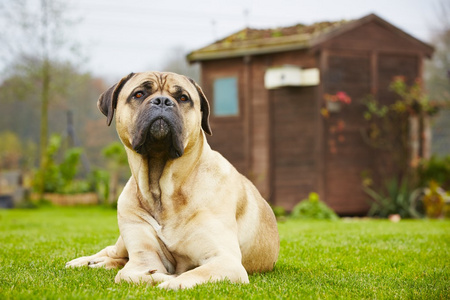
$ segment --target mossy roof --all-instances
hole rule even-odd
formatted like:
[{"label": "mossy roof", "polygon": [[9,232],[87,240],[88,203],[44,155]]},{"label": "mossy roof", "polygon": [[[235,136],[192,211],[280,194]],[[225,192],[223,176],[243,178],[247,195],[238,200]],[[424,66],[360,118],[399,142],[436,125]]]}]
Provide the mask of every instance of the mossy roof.
[{"label": "mossy roof", "polygon": [[310,25],[298,24],[293,26],[267,29],[261,29],[245,28],[207,46],[191,52],[186,58],[192,62],[250,55],[263,54],[293,50],[312,48],[329,39],[369,21],[377,20],[395,31],[402,36],[412,39],[430,48],[432,53],[432,47],[418,40],[373,14],[367,16],[356,20],[343,20],[331,22],[318,22]]}]

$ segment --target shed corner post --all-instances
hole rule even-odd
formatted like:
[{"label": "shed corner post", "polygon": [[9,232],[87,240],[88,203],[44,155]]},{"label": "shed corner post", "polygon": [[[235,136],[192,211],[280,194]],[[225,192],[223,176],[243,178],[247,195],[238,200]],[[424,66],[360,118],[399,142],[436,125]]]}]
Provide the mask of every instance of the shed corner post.
[{"label": "shed corner post", "polygon": [[326,127],[324,123],[324,119],[321,114],[321,110],[323,105],[323,101],[325,92],[325,80],[327,76],[328,66],[329,50],[325,49],[322,49],[317,52],[319,69],[320,75],[320,83],[317,91],[316,108],[316,118],[317,136],[315,141],[317,170],[317,191],[322,201],[327,202],[326,185],[326,148],[325,150]]}]

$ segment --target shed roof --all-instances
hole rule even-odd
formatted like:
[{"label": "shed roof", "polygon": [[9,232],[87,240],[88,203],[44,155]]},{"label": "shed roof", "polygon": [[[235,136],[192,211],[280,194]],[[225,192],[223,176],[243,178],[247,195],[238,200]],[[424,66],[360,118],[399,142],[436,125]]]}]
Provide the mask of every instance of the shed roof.
[{"label": "shed roof", "polygon": [[360,19],[354,20],[344,20],[332,22],[320,22],[309,25],[299,24],[293,26],[287,27],[268,29],[259,29],[245,28],[223,39],[217,41],[207,46],[191,52],[187,57],[190,62],[252,55],[263,54],[293,50],[312,48],[317,48],[326,41],[364,24],[370,22],[375,21],[386,27],[391,31],[403,38],[411,40],[421,48],[425,55],[430,56],[433,51],[433,47],[417,39],[386,21],[374,14],[371,14]]}]

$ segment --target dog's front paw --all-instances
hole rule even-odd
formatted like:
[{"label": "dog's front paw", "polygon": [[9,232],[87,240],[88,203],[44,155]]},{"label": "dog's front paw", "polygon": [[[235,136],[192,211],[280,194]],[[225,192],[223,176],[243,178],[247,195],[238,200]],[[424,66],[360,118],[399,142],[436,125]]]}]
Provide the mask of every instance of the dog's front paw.
[{"label": "dog's front paw", "polygon": [[68,268],[73,268],[77,267],[88,266],[90,259],[91,261],[92,256],[84,256],[70,261],[66,263],[65,267]]},{"label": "dog's front paw", "polygon": [[126,270],[126,268],[119,271],[115,278],[115,283],[119,283],[123,281],[135,283],[147,283],[153,285],[175,278],[175,275],[171,275],[163,273],[156,272],[156,270],[138,271]]},{"label": "dog's front paw", "polygon": [[200,283],[199,281],[194,279],[195,278],[185,278],[187,277],[181,278],[178,277],[164,282],[158,285],[158,288],[172,290],[188,289],[191,288]]}]

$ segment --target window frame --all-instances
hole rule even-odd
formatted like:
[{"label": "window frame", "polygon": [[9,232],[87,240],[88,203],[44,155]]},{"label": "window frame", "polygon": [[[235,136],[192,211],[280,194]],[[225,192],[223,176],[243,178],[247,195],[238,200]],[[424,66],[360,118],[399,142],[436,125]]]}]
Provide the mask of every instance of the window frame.
[{"label": "window frame", "polygon": [[[215,76],[212,80],[212,96],[211,114],[214,118],[222,120],[231,119],[237,119],[241,118],[242,114],[241,97],[240,93],[239,76],[236,74],[225,74],[227,75]],[[215,88],[216,81],[222,79],[229,79],[227,78],[231,78],[235,79],[236,97],[236,101],[237,113],[235,114],[226,114],[222,115],[220,114],[216,114],[216,105],[217,101],[215,93],[216,89]]]}]

